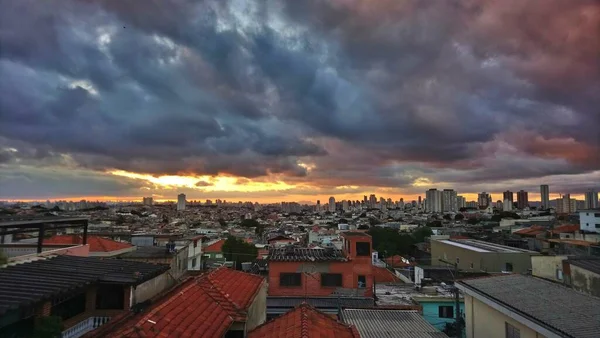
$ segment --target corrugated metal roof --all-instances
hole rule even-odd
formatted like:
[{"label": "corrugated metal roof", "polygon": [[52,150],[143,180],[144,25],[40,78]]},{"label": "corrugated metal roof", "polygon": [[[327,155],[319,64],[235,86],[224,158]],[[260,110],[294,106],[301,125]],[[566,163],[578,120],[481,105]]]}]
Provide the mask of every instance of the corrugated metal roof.
[{"label": "corrugated metal roof", "polygon": [[281,248],[276,248],[270,249],[267,260],[272,261],[343,261],[347,261],[347,259],[343,254],[341,250],[335,249],[314,249],[294,247],[283,247]]},{"label": "corrugated metal roof", "polygon": [[373,298],[363,297],[284,297],[267,297],[267,308],[293,308],[305,302],[319,309],[326,308],[350,307],[357,308],[369,308],[374,306],[374,302]]},{"label": "corrugated metal roof", "polygon": [[439,338],[448,336],[438,330],[424,319],[417,311],[395,310],[352,309],[346,309],[342,311],[342,321],[348,324],[352,324],[356,326],[360,334],[361,338]]},{"label": "corrugated metal roof", "polygon": [[600,257],[589,257],[585,256],[587,257],[570,257],[568,258],[568,262],[572,265],[573,265],[577,266],[594,273],[599,274],[600,274]]},{"label": "corrugated metal roof", "polygon": [[464,285],[469,290],[473,290],[497,302],[501,305],[526,317],[531,320],[564,337],[590,338],[597,337],[600,330],[600,299],[592,296],[586,295],[555,283],[536,278],[515,274],[460,281],[458,285]]}]

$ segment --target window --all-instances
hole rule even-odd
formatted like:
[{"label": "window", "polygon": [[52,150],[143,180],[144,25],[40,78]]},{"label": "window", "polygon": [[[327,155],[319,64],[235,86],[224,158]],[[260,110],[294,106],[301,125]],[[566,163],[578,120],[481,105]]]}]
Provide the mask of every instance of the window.
[{"label": "window", "polygon": [[101,284],[97,287],[96,296],[96,309],[120,309],[120,310],[124,309],[124,290],[123,286],[114,284]]},{"label": "window", "polygon": [[470,264],[470,268],[473,269],[474,267],[474,263],[471,262]]},{"label": "window", "polygon": [[342,285],[342,274],[321,273],[321,286],[326,287],[341,287]]},{"label": "window", "polygon": [[223,258],[223,255],[221,254],[215,254],[215,258]]},{"label": "window", "polygon": [[357,242],[356,245],[356,255],[359,256],[369,256],[371,255],[370,248],[370,243],[368,242]]},{"label": "window", "polygon": [[513,267],[512,263],[505,263],[505,271],[513,272],[511,271],[513,271]]},{"label": "window", "polygon": [[594,213],[594,217],[600,217],[600,213]]},{"label": "window", "polygon": [[520,330],[510,324],[506,322],[505,323],[505,337],[508,338],[520,338]]},{"label": "window", "polygon": [[192,268],[195,268],[196,266],[196,262],[197,262],[196,258],[193,258],[192,261]]},{"label": "window", "polygon": [[68,299],[54,299],[52,302],[51,315],[60,317],[64,320],[71,318],[85,311],[86,299],[86,293],[80,293]]},{"label": "window", "polygon": [[452,306],[439,306],[438,311],[439,318],[454,318],[454,307]]},{"label": "window", "polygon": [[301,274],[299,273],[280,273],[280,286],[290,286],[292,287],[297,286],[301,286]]},{"label": "window", "polygon": [[358,288],[365,288],[366,286],[366,276],[362,275],[359,275],[358,278]]},{"label": "window", "polygon": [[595,224],[595,228],[598,229],[600,228],[600,224]]}]

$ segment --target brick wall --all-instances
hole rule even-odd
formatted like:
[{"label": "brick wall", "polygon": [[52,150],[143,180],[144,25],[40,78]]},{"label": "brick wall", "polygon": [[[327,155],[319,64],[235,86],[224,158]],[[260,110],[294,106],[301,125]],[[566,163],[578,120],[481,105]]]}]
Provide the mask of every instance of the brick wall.
[{"label": "brick wall", "polygon": [[35,312],[35,316],[40,317],[45,316],[49,316],[51,315],[51,311],[52,305],[51,301],[46,301],[36,306]]}]

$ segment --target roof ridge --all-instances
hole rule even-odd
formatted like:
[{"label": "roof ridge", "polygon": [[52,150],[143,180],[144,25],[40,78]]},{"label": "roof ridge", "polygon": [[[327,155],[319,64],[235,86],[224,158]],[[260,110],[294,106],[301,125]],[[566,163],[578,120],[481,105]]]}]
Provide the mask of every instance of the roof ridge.
[{"label": "roof ridge", "polygon": [[206,276],[206,279],[209,281],[213,288],[214,288],[228,301],[233,304],[237,311],[240,312],[244,312],[240,305],[236,303],[230,298],[229,294],[225,293],[213,280],[211,277],[213,277],[213,273],[222,269],[227,269],[224,267],[220,267]]},{"label": "roof ridge", "polygon": [[307,303],[303,303],[300,305],[301,315],[301,337],[304,338],[309,338],[309,330],[308,325],[309,327],[308,319],[308,315],[307,311],[308,311]]}]

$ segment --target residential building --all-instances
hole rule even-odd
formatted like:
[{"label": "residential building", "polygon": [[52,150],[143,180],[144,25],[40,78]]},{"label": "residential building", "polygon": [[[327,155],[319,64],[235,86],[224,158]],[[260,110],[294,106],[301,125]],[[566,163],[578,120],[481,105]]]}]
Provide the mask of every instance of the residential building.
[{"label": "residential building", "polygon": [[342,209],[344,212],[348,212],[349,210],[349,204],[347,200],[343,200],[342,203]]},{"label": "residential building", "polygon": [[62,337],[77,338],[99,326],[107,323],[112,318],[129,310],[142,301],[138,296],[145,294],[154,296],[165,290],[155,280],[160,280],[169,270],[168,266],[93,257],[83,257],[71,256],[67,254],[57,256],[39,257],[16,262],[0,269],[0,308],[0,332],[8,337],[34,337],[39,318],[50,316],[58,317],[63,328]]},{"label": "residential building", "polygon": [[[378,309],[343,309],[340,316],[343,322],[354,325],[362,338],[387,338],[400,337],[423,338],[441,338],[448,336],[437,329],[424,319],[425,314],[421,315],[418,311],[412,310]],[[332,335],[324,335],[322,336],[335,337]]]},{"label": "residential building", "polygon": [[203,249],[203,261],[209,266],[215,264],[223,264],[226,260],[223,253],[222,249],[224,242],[225,244],[225,239],[219,239],[214,241],[208,242],[205,245]]},{"label": "residential building", "polygon": [[507,200],[510,201],[511,204],[514,203],[514,193],[512,191],[508,191],[503,192],[503,201]]},{"label": "residential building", "polygon": [[517,205],[518,209],[522,210],[528,207],[529,207],[528,198],[528,192],[523,190],[521,190],[517,192]]},{"label": "residential building", "polygon": [[375,194],[371,194],[369,197],[369,203],[368,208],[375,208],[377,203],[377,199]]},{"label": "residential building", "polygon": [[458,281],[457,286],[465,296],[465,329],[467,338],[487,337],[491,338],[520,337],[596,337],[600,329],[600,322],[594,318],[600,318],[600,299],[586,295],[556,283],[533,277],[516,274],[505,275]]},{"label": "residential building", "polygon": [[260,326],[253,330],[248,334],[248,338],[269,338],[292,337],[324,337],[347,338],[360,338],[361,336],[357,330],[353,325],[344,324],[333,317],[318,310],[304,301],[302,304],[280,316]]},{"label": "residential building", "polygon": [[[96,257],[115,257],[128,252],[134,251],[136,247],[128,243],[115,241],[110,239],[98,236],[89,235],[87,238],[87,243],[89,246],[89,256]],[[43,240],[44,244],[83,244],[83,236],[74,234],[72,235],[56,235]]]},{"label": "residential building", "polygon": [[507,212],[512,211],[513,206],[513,202],[506,198],[503,202],[502,205],[502,210]]},{"label": "residential building", "polygon": [[477,203],[480,208],[483,207],[487,208],[491,203],[491,195],[486,192],[481,192],[483,193],[478,194],[478,199]]},{"label": "residential building", "polygon": [[457,196],[457,206],[458,210],[459,210],[466,207],[466,198],[463,196]]},{"label": "residential building", "polygon": [[466,207],[471,208],[478,208],[478,202],[476,201],[468,201],[470,202],[466,202]]},{"label": "residential building", "polygon": [[600,210],[579,210],[580,222],[580,230],[587,232],[600,233]]},{"label": "residential building", "polygon": [[585,201],[584,208],[587,209],[595,209],[600,207],[598,197],[598,193],[595,189],[591,189],[585,192]]},{"label": "residential building", "polygon": [[499,210],[503,210],[503,202],[499,200],[497,202],[496,200],[495,207],[495,208]]},{"label": "residential building", "polygon": [[343,244],[343,249],[339,250],[329,247],[325,249],[313,249],[290,246],[270,249],[268,258],[269,270],[269,296],[300,296],[309,297],[330,296],[336,293],[368,297],[372,296],[373,275],[371,254],[372,246],[372,239],[367,233],[346,231],[342,232]]},{"label": "residential building", "polygon": [[454,212],[458,211],[457,202],[457,192],[452,189],[444,189],[442,192],[442,211],[445,212]]},{"label": "residential building", "polygon": [[570,198],[570,194],[564,194],[556,201],[557,203],[556,212],[558,213],[562,213],[567,214],[576,212],[577,209],[576,204],[576,200]]},{"label": "residential building", "polygon": [[169,244],[165,247],[157,247],[149,246],[139,247],[135,250],[122,254],[117,258],[124,260],[157,264],[164,264],[170,266],[170,278],[164,282],[171,285],[176,283],[179,278],[183,276],[187,270],[188,264],[188,245],[180,246],[176,246],[174,244]]},{"label": "residential building", "polygon": [[526,273],[531,267],[531,256],[540,254],[537,252],[510,247],[472,239],[440,239],[440,240],[430,240],[431,248],[432,265],[437,266],[448,265],[439,259],[458,263],[459,269],[467,271],[502,272],[507,272]]},{"label": "residential building", "polygon": [[429,212],[434,213],[438,213],[442,212],[442,192],[437,190],[438,189],[430,189],[426,191],[425,206],[426,211]]},{"label": "residential building", "polygon": [[596,297],[600,297],[600,257],[596,256],[570,256],[567,260],[563,261],[563,267],[565,284],[572,287],[574,289]]},{"label": "residential building", "polygon": [[153,204],[153,197],[143,197],[143,205],[148,206],[152,206]]},{"label": "residential building", "polygon": [[187,271],[198,271],[203,269],[202,260],[202,240],[205,236],[200,235],[196,236],[190,238],[183,241],[177,241],[176,244],[181,244],[185,243],[188,244],[188,253],[187,264],[188,262]]},{"label": "residential building", "polygon": [[178,195],[177,204],[177,211],[184,211],[186,208],[186,195],[182,193]]},{"label": "residential building", "polygon": [[162,337],[246,337],[247,333],[266,321],[266,286],[264,278],[222,267],[195,278],[190,278],[169,292],[165,296],[153,303],[141,313],[131,312],[126,316],[91,333],[91,337],[105,338]]},{"label": "residential building", "polygon": [[549,192],[549,186],[547,185],[542,185],[540,186],[541,204],[541,208],[544,209],[549,209],[550,205]]},{"label": "residential building", "polygon": [[[423,297],[412,297],[412,300],[419,304],[422,308],[423,317],[427,322],[440,331],[444,330],[447,324],[455,323],[456,319],[456,308],[455,299],[452,297],[438,297],[435,295],[423,295]],[[464,301],[461,296],[459,303],[460,314],[464,314]]]},{"label": "residential building", "polygon": [[333,196],[329,198],[328,209],[329,212],[333,212],[332,213],[336,211],[336,206],[335,199]]}]

